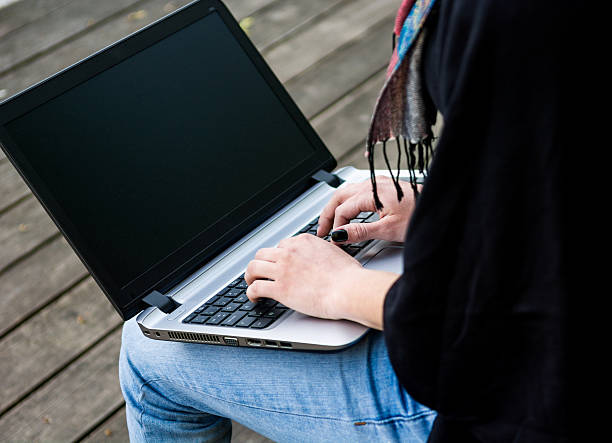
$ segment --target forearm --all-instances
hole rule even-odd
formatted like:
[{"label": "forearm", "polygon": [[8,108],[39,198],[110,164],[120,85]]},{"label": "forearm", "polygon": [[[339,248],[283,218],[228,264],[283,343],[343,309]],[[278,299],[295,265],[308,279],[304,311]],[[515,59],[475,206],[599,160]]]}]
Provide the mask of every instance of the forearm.
[{"label": "forearm", "polygon": [[351,320],[375,329],[383,330],[383,309],[385,297],[388,291],[400,275],[389,272],[362,269],[359,273],[355,274],[348,284],[344,286],[344,290],[337,297],[337,312],[340,318]]}]

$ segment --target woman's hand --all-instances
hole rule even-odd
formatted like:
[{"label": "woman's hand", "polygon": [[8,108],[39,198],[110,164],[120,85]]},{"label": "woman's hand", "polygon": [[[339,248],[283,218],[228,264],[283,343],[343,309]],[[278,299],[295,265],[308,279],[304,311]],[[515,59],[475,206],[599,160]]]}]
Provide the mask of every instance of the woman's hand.
[{"label": "woman's hand", "polygon": [[396,274],[364,269],[359,262],[336,246],[310,234],[303,234],[298,236],[282,240],[276,248],[264,248],[258,251],[255,257],[247,266],[245,277],[248,286],[247,295],[252,302],[260,298],[271,298],[297,311],[316,317],[332,319],[347,319],[359,322],[368,326],[382,329],[382,312],[384,298],[389,288],[397,278]]},{"label": "woman's hand", "polygon": [[347,185],[336,191],[321,213],[319,220],[319,226],[317,234],[322,237],[328,234],[332,230],[345,230],[348,235],[348,240],[339,243],[354,243],[374,239],[403,242],[405,238],[407,227],[415,206],[414,194],[408,182],[399,182],[405,195],[399,203],[397,193],[392,180],[385,176],[376,176],[379,197],[384,207],[379,213],[380,220],[370,223],[348,223],[361,212],[372,212],[376,210],[370,181]]}]

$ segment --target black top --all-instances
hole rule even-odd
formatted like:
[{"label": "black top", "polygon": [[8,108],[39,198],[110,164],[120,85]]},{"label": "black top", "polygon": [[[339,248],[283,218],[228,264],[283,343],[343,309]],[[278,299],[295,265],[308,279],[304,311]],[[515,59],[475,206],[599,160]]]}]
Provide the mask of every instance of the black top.
[{"label": "black top", "polygon": [[585,15],[574,2],[571,8],[556,2],[443,0],[427,21],[428,32],[424,66],[428,92],[444,117],[444,126],[430,172],[409,227],[405,245],[405,272],[388,293],[385,303],[384,328],[390,359],[401,383],[414,399],[440,412],[429,440],[436,442],[565,441],[568,437],[566,414],[567,381],[566,352],[568,286],[566,281],[568,241],[566,188],[571,185],[568,152],[575,137],[570,98],[586,74],[574,68],[580,32],[571,32]]}]

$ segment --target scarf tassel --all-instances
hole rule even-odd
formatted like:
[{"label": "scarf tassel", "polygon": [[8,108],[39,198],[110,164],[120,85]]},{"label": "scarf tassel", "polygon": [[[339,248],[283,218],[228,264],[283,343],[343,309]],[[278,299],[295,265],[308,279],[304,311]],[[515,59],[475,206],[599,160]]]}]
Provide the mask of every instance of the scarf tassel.
[{"label": "scarf tassel", "polygon": [[[401,137],[403,144],[404,152],[406,156],[409,176],[409,182],[413,192],[415,199],[419,197],[420,193],[418,189],[416,171],[417,169],[423,175],[427,176],[430,159],[433,158],[433,137],[429,137],[417,143],[408,142],[405,137]],[[383,140],[382,145],[384,158],[396,191],[399,202],[405,196],[399,182],[402,151],[401,146],[400,137],[396,137],[397,150],[398,154],[397,165],[397,171],[394,175],[387,153],[387,144],[388,140]],[[377,193],[377,186],[374,165],[374,150],[375,144],[368,144],[367,149],[371,183],[376,209],[380,211],[384,207]]]}]

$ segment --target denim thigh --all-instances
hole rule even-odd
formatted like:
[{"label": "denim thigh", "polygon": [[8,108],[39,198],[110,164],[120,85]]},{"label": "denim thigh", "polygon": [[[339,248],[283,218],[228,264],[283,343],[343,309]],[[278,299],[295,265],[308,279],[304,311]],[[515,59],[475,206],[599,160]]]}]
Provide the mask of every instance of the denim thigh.
[{"label": "denim thigh", "polygon": [[157,341],[144,337],[133,318],[124,325],[120,363],[120,379],[128,407],[128,421],[133,420],[132,427],[147,427],[164,441],[160,433],[167,432],[168,439],[180,440],[182,428],[200,427],[199,439],[209,430],[227,427],[228,421],[219,418],[230,418],[276,441],[426,441],[437,413],[412,399],[401,386],[391,366],[382,333],[372,330],[358,343],[341,351],[329,352],[308,352]]}]

